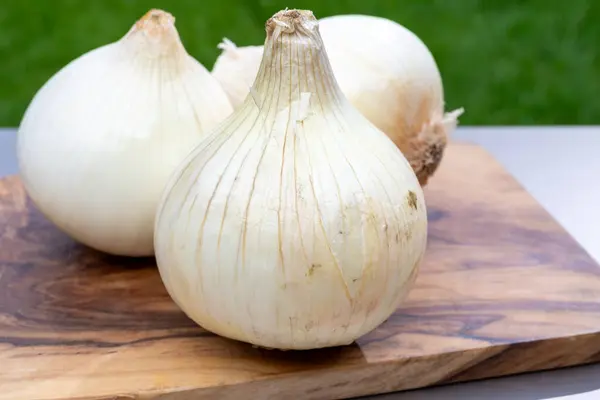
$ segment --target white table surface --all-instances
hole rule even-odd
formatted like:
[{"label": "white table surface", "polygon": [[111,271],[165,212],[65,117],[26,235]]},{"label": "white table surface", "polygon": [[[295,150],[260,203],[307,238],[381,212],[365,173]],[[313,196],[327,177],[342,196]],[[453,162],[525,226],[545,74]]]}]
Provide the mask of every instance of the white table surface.
[{"label": "white table surface", "polygon": [[[470,141],[480,144],[499,160],[516,178],[591,255],[600,263],[600,127],[460,127],[453,137]],[[498,400],[547,400],[551,399],[600,400],[600,365],[592,365],[545,372],[534,373],[392,394],[366,397],[375,400],[467,400],[471,399]],[[0,177],[17,172],[15,153],[15,129],[0,129]]]}]

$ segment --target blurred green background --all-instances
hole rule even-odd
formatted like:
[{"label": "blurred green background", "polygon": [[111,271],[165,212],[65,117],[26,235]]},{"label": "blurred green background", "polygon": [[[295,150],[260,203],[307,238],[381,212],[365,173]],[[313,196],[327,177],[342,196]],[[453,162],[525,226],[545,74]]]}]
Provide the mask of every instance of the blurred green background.
[{"label": "blurred green background", "polygon": [[359,13],[383,16],[403,24],[422,38],[437,59],[444,81],[448,109],[465,106],[466,112],[461,119],[462,125],[600,124],[600,58],[600,0],[322,0],[299,0],[294,2],[277,0],[154,0],[0,0],[0,126],[17,126],[27,105],[39,87],[66,63],[93,48],[117,40],[150,8],[162,8],[174,14],[177,19],[176,25],[188,51],[210,70],[218,53],[217,45],[225,35],[239,45],[262,44],[264,37],[264,21],[274,13],[284,7],[312,9],[317,17],[346,13]]}]

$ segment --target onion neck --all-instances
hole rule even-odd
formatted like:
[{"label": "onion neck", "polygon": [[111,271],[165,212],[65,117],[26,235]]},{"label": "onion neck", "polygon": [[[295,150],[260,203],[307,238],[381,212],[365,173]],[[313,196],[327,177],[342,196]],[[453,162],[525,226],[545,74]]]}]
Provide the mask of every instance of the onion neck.
[{"label": "onion neck", "polygon": [[143,57],[151,61],[168,60],[180,60],[184,59],[187,53],[180,39],[178,32],[175,27],[175,18],[170,13],[157,9],[153,9],[149,11],[132,26],[128,33],[121,40],[121,42],[128,53],[136,57]]},{"label": "onion neck", "polygon": [[265,41],[263,57],[252,90],[251,96],[260,109],[276,113],[309,94],[311,106],[327,108],[338,105],[343,101],[344,97],[336,81],[323,44],[318,28],[318,23],[312,12],[301,10],[287,10],[279,12],[269,19],[266,24],[267,37]]}]

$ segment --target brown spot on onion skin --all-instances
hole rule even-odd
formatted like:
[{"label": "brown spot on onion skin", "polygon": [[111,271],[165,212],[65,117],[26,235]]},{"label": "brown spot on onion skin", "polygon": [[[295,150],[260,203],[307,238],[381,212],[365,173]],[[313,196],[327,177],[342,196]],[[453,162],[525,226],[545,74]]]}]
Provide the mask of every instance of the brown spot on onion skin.
[{"label": "brown spot on onion skin", "polygon": [[412,191],[408,191],[408,193],[406,197],[408,206],[416,211],[418,209],[417,198],[416,194]]},{"label": "brown spot on onion skin", "polygon": [[312,276],[317,269],[321,268],[321,264],[312,264],[309,268],[307,273],[305,274],[308,276]]}]

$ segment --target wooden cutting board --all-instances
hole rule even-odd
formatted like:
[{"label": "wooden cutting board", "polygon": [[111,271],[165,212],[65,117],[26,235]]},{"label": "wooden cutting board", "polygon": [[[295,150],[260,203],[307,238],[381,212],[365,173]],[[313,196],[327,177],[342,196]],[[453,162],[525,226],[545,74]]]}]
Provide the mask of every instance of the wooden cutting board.
[{"label": "wooden cutting board", "polygon": [[594,362],[600,359],[600,268],[576,243],[485,151],[475,145],[452,143],[441,168],[426,189],[430,223],[430,236],[426,260],[408,301],[386,323],[351,346],[304,352],[267,351],[215,336],[197,327],[176,308],[162,285],[153,259],[133,260],[106,256],[74,243],[39,214],[27,198],[17,177],[0,180],[0,399],[14,400],[85,399],[154,399],[171,400],[204,399],[336,399]]}]

